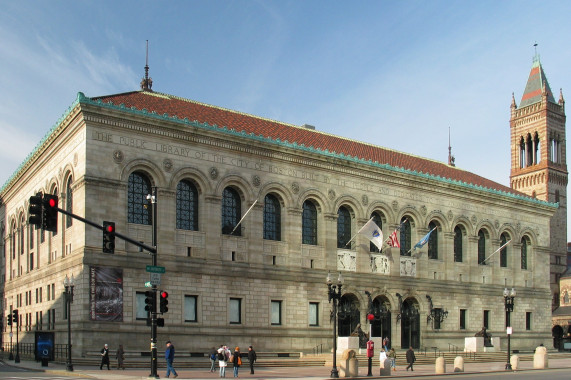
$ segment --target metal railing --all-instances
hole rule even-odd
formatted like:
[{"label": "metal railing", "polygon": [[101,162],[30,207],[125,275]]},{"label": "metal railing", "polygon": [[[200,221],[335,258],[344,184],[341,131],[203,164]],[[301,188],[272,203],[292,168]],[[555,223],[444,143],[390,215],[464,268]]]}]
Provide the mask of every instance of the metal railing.
[{"label": "metal railing", "polygon": [[312,349],[313,354],[322,354],[323,352],[323,348],[324,344],[323,343],[316,346]]},{"label": "metal railing", "polygon": [[[15,356],[17,349],[20,356],[23,356],[27,358],[35,358],[35,343],[24,343],[20,342],[18,349],[16,343],[4,343],[3,349],[6,358],[6,354],[12,352]],[[54,359],[67,359],[67,344],[54,344]]]}]

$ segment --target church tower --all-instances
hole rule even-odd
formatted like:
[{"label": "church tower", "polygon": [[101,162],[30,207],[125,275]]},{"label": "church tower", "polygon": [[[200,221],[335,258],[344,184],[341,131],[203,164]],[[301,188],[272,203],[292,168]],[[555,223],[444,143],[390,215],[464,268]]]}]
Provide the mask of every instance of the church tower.
[{"label": "church tower", "polygon": [[536,53],[519,108],[512,93],[510,125],[511,137],[511,161],[510,186],[514,189],[541,200],[559,203],[559,207],[551,219],[550,234],[550,281],[554,307],[559,305],[559,278],[566,269],[567,243],[567,188],[568,174],[566,165],[565,104],[561,90],[556,102],[546,77],[538,55]]}]

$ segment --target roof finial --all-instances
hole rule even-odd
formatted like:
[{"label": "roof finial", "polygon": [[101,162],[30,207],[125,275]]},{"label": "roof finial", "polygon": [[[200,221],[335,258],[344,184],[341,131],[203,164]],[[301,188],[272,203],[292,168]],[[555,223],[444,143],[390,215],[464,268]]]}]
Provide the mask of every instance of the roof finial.
[{"label": "roof finial", "polygon": [[449,146],[448,148],[449,152],[448,161],[448,165],[453,166],[455,166],[455,158],[451,153],[450,130],[450,126],[449,128]]},{"label": "roof finial", "polygon": [[533,46],[534,46],[534,53],[535,53],[533,58],[533,62],[535,62],[539,61],[539,56],[537,52],[537,48],[538,44],[536,41]]},{"label": "roof finial", "polygon": [[152,91],[152,79],[148,75],[149,68],[148,63],[148,40],[146,40],[146,60],[145,71],[145,75],[141,82],[141,89],[144,91]]}]

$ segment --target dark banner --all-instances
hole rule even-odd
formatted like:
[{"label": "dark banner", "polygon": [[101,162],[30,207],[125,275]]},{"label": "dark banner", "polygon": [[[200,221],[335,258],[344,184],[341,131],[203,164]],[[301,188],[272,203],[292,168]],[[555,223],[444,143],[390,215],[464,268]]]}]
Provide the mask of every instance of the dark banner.
[{"label": "dark banner", "polygon": [[45,359],[52,361],[54,360],[55,353],[54,348],[55,336],[54,332],[35,331],[35,360],[38,361]]},{"label": "dark banner", "polygon": [[123,270],[120,268],[98,267],[90,267],[90,319],[96,321],[123,321]]}]

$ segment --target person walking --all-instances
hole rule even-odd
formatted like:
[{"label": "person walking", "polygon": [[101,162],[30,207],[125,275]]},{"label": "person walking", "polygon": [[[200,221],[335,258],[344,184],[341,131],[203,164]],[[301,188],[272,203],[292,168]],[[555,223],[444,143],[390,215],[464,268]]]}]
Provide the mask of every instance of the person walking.
[{"label": "person walking", "polygon": [[117,364],[117,369],[121,369],[125,370],[124,361],[124,352],[123,345],[119,345],[119,349],[118,347],[116,354]]},{"label": "person walking", "polygon": [[390,364],[393,371],[396,371],[396,350],[395,352],[394,348],[391,348],[389,352],[388,356],[390,360]]},{"label": "person walking", "polygon": [[166,378],[169,378],[171,372],[173,373],[174,377],[175,378],[179,377],[173,366],[173,363],[175,355],[175,348],[171,341],[167,341],[166,344],[165,356],[167,368],[166,374]]},{"label": "person walking", "polygon": [[220,378],[225,377],[225,372],[227,364],[226,350],[225,346],[221,345],[218,351],[218,356],[219,368]]},{"label": "person walking", "polygon": [[241,355],[239,347],[235,347],[234,354],[233,352],[232,359],[233,367],[234,377],[238,377],[239,367],[240,367],[242,363],[241,359]]},{"label": "person walking", "polygon": [[109,349],[108,344],[104,344],[104,346],[101,351],[101,355],[102,357],[100,366],[100,370],[102,370],[103,366],[106,365],[108,369],[109,370],[110,370],[109,351]]},{"label": "person walking", "polygon": [[380,351],[379,357],[380,373],[382,375],[384,369],[386,364],[387,354],[384,348],[381,348]]},{"label": "person walking", "polygon": [[215,363],[217,359],[217,351],[214,346],[210,352],[209,358],[211,363],[210,373],[214,372],[215,364]]},{"label": "person walking", "polygon": [[254,364],[257,359],[256,353],[252,346],[250,345],[248,349],[248,357],[250,369],[250,374],[254,374]]},{"label": "person walking", "polygon": [[406,353],[406,358],[408,365],[406,368],[407,372],[410,367],[411,371],[414,371],[413,366],[413,365],[416,360],[416,359],[412,346],[410,346]]}]

